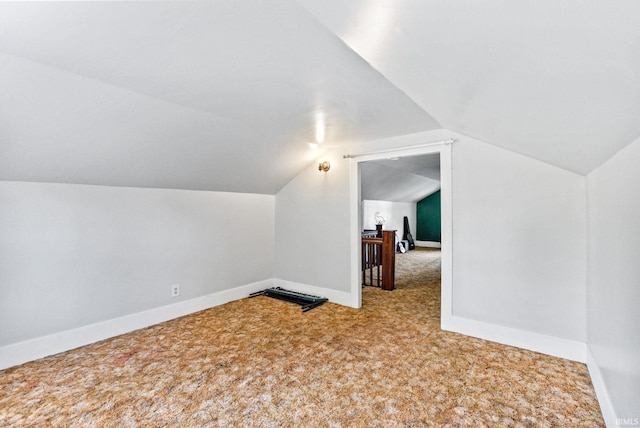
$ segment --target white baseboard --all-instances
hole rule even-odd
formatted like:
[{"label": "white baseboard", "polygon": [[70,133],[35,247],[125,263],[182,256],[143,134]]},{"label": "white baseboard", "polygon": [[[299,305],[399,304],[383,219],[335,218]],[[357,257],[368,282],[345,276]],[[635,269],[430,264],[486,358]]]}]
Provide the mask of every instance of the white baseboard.
[{"label": "white baseboard", "polygon": [[414,241],[415,245],[418,247],[438,248],[441,248],[441,244],[440,242],[432,241]]},{"label": "white baseboard", "polygon": [[584,363],[586,362],[586,344],[582,342],[531,332],[454,316],[451,316],[441,319],[441,326],[443,330],[455,332],[503,344],[517,347],[549,355],[567,359]]},{"label": "white baseboard", "polygon": [[608,428],[615,428],[619,426],[616,419],[616,415],[600,370],[588,346],[587,347],[587,359],[586,363],[591,378],[605,423]]},{"label": "white baseboard", "polygon": [[348,306],[352,307],[352,297],[350,293],[319,287],[301,283],[294,282],[278,279],[274,279],[274,286],[278,286],[286,289],[320,296],[328,298],[330,302],[336,303],[344,306]]},{"label": "white baseboard", "polygon": [[226,290],[160,307],[57,333],[5,346],[0,348],[0,370],[34,360],[76,348],[123,334],[229,302],[247,297],[250,293],[262,290],[273,286],[273,280],[270,279]]}]

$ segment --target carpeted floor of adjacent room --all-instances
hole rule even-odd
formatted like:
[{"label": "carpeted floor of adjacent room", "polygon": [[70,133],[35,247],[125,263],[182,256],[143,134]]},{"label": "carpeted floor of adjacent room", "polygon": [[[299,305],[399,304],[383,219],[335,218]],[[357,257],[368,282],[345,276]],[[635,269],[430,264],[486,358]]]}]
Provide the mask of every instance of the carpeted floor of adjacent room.
[{"label": "carpeted floor of adjacent room", "polygon": [[368,287],[363,290],[363,309],[357,310],[329,303],[303,314],[298,306],[265,297],[245,299],[0,372],[0,426],[152,427],[157,426],[205,427],[209,426],[266,427],[484,426],[587,427],[604,426],[586,365],[439,330],[439,251],[419,250],[398,256],[397,290],[390,292]]}]

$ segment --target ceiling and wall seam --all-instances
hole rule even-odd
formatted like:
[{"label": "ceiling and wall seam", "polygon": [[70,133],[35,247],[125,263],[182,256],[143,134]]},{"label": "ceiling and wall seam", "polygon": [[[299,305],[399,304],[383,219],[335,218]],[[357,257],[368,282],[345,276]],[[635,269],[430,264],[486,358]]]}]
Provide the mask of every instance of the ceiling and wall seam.
[{"label": "ceiling and wall seam", "polygon": [[60,73],[64,73],[70,76],[88,81],[114,89],[126,92],[170,105],[179,108],[193,111],[202,114],[209,115],[218,119],[223,119],[222,116],[217,115],[213,112],[182,104],[177,102],[153,95],[124,86],[115,84],[111,82],[63,68],[40,61],[27,57],[6,52],[0,50],[0,55],[5,55],[21,61],[25,61],[33,64],[53,70]]}]

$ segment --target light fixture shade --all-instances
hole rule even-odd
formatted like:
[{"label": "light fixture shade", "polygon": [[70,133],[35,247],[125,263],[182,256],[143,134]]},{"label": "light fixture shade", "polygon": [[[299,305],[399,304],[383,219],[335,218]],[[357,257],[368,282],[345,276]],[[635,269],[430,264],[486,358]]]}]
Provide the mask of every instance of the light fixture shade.
[{"label": "light fixture shade", "polygon": [[326,172],[330,170],[330,163],[327,161],[323,161],[318,164],[318,170]]}]

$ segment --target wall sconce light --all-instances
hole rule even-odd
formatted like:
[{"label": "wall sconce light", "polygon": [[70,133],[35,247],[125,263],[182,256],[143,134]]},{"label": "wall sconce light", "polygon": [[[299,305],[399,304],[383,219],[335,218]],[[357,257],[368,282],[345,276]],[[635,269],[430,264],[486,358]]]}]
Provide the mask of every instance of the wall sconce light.
[{"label": "wall sconce light", "polygon": [[326,172],[330,170],[330,163],[327,161],[323,161],[318,164],[318,170]]}]

